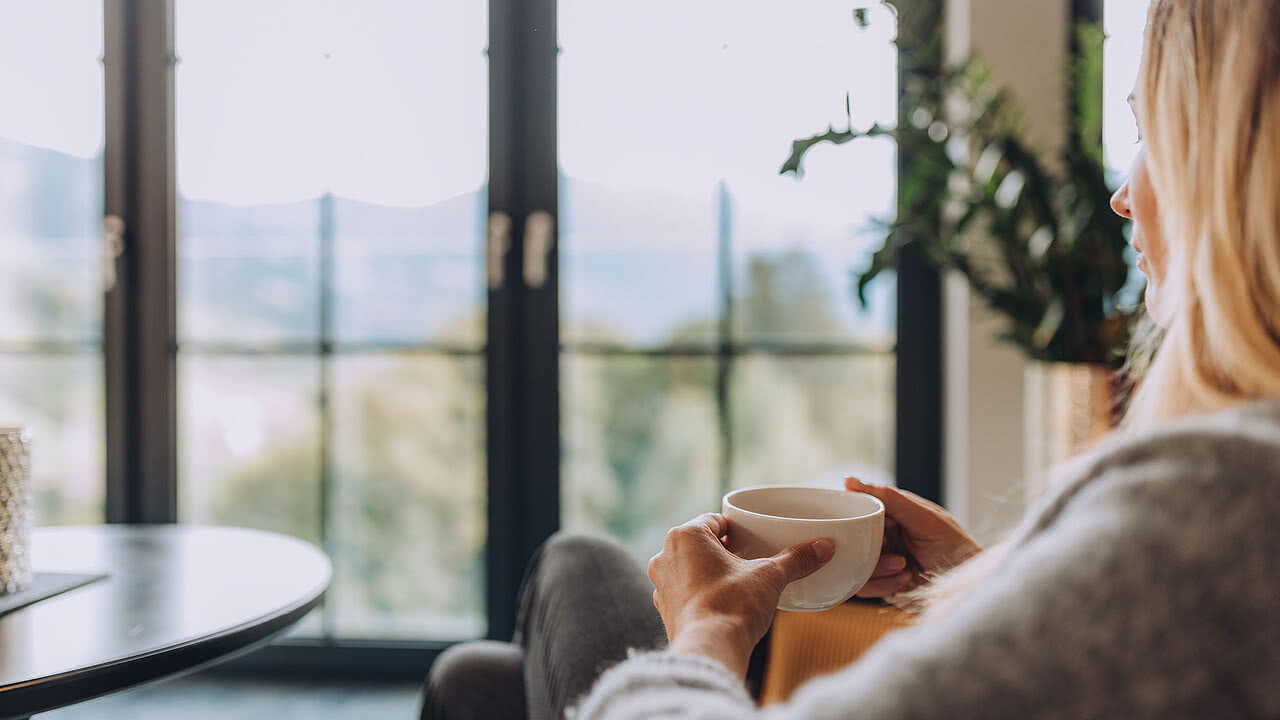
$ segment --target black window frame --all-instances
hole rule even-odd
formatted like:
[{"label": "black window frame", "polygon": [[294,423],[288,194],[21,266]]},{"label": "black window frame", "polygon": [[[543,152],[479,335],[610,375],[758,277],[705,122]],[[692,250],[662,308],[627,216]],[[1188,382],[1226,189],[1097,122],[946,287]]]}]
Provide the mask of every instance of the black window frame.
[{"label": "black window frame", "polygon": [[[559,207],[556,98],[556,0],[489,0],[489,162],[488,205],[492,242],[501,243],[502,283],[490,283],[485,348],[488,539],[485,553],[488,637],[508,640],[513,629],[522,571],[538,545],[560,526],[560,364],[563,354],[672,356],[693,355],[714,359],[723,456],[720,485],[728,486],[732,460],[729,384],[736,358],[749,354],[839,358],[868,351],[858,345],[784,344],[733,341],[727,198],[722,197],[719,261],[721,315],[717,342],[709,346],[638,349],[559,341],[558,241],[546,256],[546,282],[537,288],[524,282],[526,225],[534,213],[546,213],[555,229]],[[118,285],[105,295],[104,342],[106,405],[106,521],[113,523],[166,523],[178,521],[177,455],[176,186],[174,147],[174,0],[105,0],[105,213],[125,219],[125,251],[117,262]],[[900,254],[897,275],[897,338],[895,372],[895,473],[900,486],[942,502],[941,283],[938,273],[908,249]],[[332,639],[281,641],[220,667],[225,672],[392,677],[419,676],[451,641],[360,641]],[[940,67],[942,0],[898,0],[900,59],[910,52],[915,67]],[[334,349],[325,335],[292,351],[321,357],[322,367]],[[328,465],[321,461],[321,492],[329,493]],[[199,352],[239,352],[236,348],[196,347]],[[330,289],[322,282],[321,307],[327,307]],[[406,350],[438,352],[450,349],[424,346]]]}]

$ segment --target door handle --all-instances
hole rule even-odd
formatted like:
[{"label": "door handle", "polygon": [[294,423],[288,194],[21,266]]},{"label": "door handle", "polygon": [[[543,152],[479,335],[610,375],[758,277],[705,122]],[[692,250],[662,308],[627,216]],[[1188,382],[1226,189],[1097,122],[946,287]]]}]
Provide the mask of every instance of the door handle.
[{"label": "door handle", "polygon": [[110,292],[115,288],[118,278],[116,263],[124,250],[124,242],[125,222],[119,215],[109,214],[103,217],[102,242],[103,276],[103,292]]},{"label": "door handle", "polygon": [[505,256],[510,249],[511,218],[506,212],[497,211],[490,214],[488,221],[487,254],[487,264],[488,286],[490,290],[498,290],[502,285],[503,281]]},{"label": "door handle", "polygon": [[554,243],[554,220],[547,211],[535,211],[529,215],[525,222],[524,243],[524,279],[527,287],[536,289],[545,286],[548,274],[548,259]]}]

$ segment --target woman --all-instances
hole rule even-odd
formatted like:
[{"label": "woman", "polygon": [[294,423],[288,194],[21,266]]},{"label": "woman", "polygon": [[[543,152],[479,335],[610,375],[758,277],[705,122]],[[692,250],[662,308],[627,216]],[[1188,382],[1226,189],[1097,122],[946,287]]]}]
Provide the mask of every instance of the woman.
[{"label": "woman", "polygon": [[[833,547],[823,539],[790,548],[773,559],[746,561],[727,552],[720,538],[735,531],[720,515],[705,515],[671,531],[649,567],[650,586],[614,545],[581,536],[559,536],[545,547],[530,573],[517,644],[464,646],[442,657],[428,684],[427,717],[556,717],[572,702],[578,718],[791,718],[1280,717],[1280,391],[1280,3],[1269,0],[1155,0],[1151,6],[1134,105],[1143,143],[1129,179],[1111,201],[1115,211],[1134,220],[1133,242],[1148,280],[1146,304],[1164,334],[1121,432],[1090,454],[1060,469],[1054,490],[1000,546],[982,551],[940,508],[893,489],[849,485],[882,498],[911,558],[886,554],[863,594],[894,598],[909,590],[927,606],[919,623],[885,639],[849,668],[806,684],[787,703],[758,711],[742,685],[752,649],[766,631],[782,588],[829,560]],[[630,648],[651,649],[615,665]]]}]

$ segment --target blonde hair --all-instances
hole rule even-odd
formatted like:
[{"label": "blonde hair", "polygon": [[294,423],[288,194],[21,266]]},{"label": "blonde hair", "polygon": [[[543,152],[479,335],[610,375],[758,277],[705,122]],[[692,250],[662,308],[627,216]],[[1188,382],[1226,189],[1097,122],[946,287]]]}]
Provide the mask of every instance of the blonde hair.
[{"label": "blonde hair", "polygon": [[1169,263],[1164,280],[1168,301],[1174,303],[1160,347],[1136,393],[1126,422],[1131,427],[1143,427],[1180,415],[1208,412],[1260,397],[1280,397],[1280,4],[1269,0],[1156,0],[1150,7],[1136,100]]},{"label": "blonde hair", "polygon": [[[1153,0],[1149,10],[1136,99],[1169,267],[1165,270],[1163,294],[1173,306],[1159,332],[1148,333],[1150,341],[1137,349],[1142,373],[1124,421],[1124,431],[1143,429],[1179,416],[1210,412],[1254,399],[1280,397],[1280,2],[1269,0]],[[908,603],[934,614],[944,612],[998,568],[1008,548],[1002,544],[989,549],[908,598]]]}]

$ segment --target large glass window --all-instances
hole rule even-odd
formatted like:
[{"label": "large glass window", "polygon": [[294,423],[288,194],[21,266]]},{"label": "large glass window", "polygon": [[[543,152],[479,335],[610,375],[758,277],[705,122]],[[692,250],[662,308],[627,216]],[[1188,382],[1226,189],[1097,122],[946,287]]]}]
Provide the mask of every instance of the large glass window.
[{"label": "large glass window", "polygon": [[[121,521],[214,523],[264,528],[315,542],[332,557],[336,574],[323,608],[294,632],[359,658],[371,645],[427,655],[452,640],[506,632],[524,562],[559,519],[562,526],[606,529],[648,556],[669,526],[716,505],[726,488],[763,483],[835,483],[845,473],[894,479],[897,311],[892,274],[873,284],[866,309],[853,298],[851,274],[866,265],[877,236],[863,230],[895,210],[895,147],[887,139],[813,150],[802,179],[778,174],[793,139],[849,122],[857,129],[896,121],[896,19],[888,5],[819,0],[801,8],[772,0],[624,3],[588,0],[162,0],[152,11],[94,0],[0,3],[0,422],[33,428],[38,523]],[[552,214],[558,270],[537,278],[535,211]],[[118,260],[103,241],[103,199],[127,224]]]},{"label": "large glass window", "polygon": [[[1118,187],[1127,176],[1139,150],[1139,136],[1134,114],[1126,99],[1134,90],[1140,64],[1146,18],[1149,3],[1138,0],[1108,0],[1103,7],[1103,28],[1106,35],[1103,62],[1103,147],[1107,173],[1113,187]],[[1137,267],[1136,253],[1129,249],[1130,273],[1129,286],[1134,293],[1135,300],[1140,298],[1140,292],[1146,281]]]},{"label": "large glass window", "polygon": [[241,0],[213,3],[177,0],[176,158],[179,199],[178,273],[180,516],[184,521],[230,523],[286,532],[321,544],[335,562],[335,578],[325,606],[323,633],[350,638],[458,638],[484,633],[483,552],[485,545],[483,234],[487,161],[487,15],[485,2],[334,2]]},{"label": "large glass window", "polygon": [[103,289],[104,265],[101,245],[104,128],[103,93],[103,8],[100,0],[51,0],[38,2],[9,2],[0,7],[0,212],[0,425],[28,427],[33,435],[32,457],[37,524],[95,523],[103,520]]},{"label": "large glass window", "polygon": [[605,529],[619,535],[641,555],[651,555],[669,526],[717,506],[722,491],[745,484],[835,482],[847,471],[889,479],[893,468],[895,310],[891,277],[872,286],[870,307],[862,311],[850,293],[850,272],[864,266],[876,237],[862,232],[871,218],[891,216],[895,195],[895,147],[887,139],[813,151],[803,180],[777,173],[792,139],[846,123],[846,92],[855,128],[896,122],[895,17],[884,5],[870,10],[867,27],[859,26],[849,2],[828,1],[795,5],[767,0],[658,1],[641,3],[559,1],[559,100],[563,470],[562,499],[565,525]]},{"label": "large glass window", "polygon": [[1108,167],[1119,173],[1127,172],[1137,153],[1138,136],[1132,112],[1126,101],[1127,96],[1133,91],[1139,68],[1148,3],[1138,0],[1110,0],[1104,4],[1104,30],[1107,38],[1104,46],[1103,83],[1104,154]]}]

